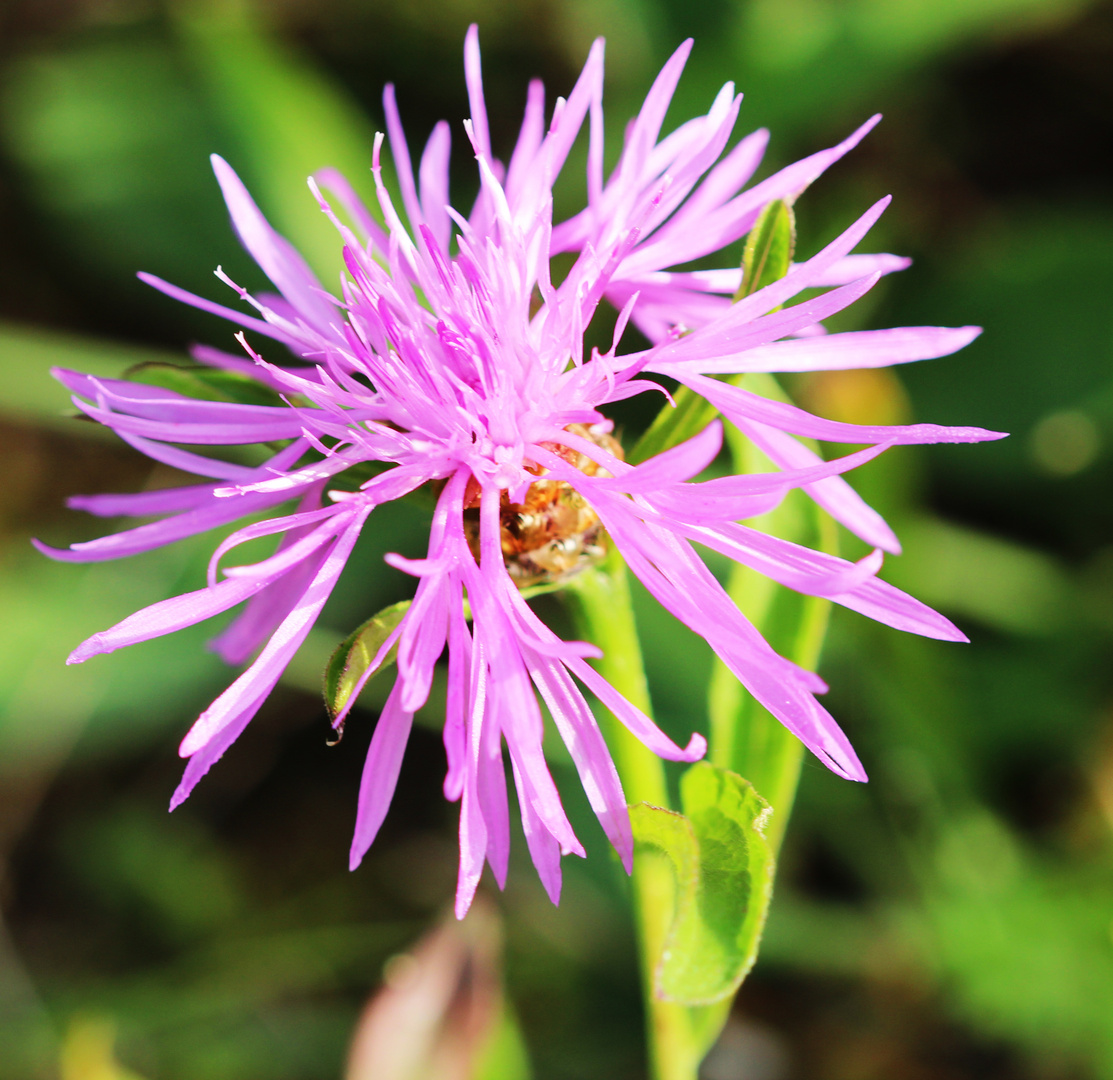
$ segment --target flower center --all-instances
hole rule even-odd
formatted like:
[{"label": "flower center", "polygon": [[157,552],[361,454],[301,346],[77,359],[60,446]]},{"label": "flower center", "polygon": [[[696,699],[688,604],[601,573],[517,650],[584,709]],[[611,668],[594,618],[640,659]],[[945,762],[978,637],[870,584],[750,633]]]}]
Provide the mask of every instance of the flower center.
[{"label": "flower center", "polygon": [[[502,491],[500,505],[500,537],[503,560],[508,572],[519,588],[560,582],[601,561],[606,555],[606,536],[599,518],[583,497],[568,482],[545,478],[546,470],[539,466],[529,466],[541,478],[531,484],[522,503],[511,503],[507,491]],[[586,476],[610,476],[601,466],[577,450],[558,444],[544,444],[545,448],[556,454]],[[565,430],[590,441],[620,460],[624,457],[620,444],[611,435],[582,424],[571,424]],[[478,506],[464,510],[464,530],[470,548],[478,563],[480,557],[480,523]]]}]

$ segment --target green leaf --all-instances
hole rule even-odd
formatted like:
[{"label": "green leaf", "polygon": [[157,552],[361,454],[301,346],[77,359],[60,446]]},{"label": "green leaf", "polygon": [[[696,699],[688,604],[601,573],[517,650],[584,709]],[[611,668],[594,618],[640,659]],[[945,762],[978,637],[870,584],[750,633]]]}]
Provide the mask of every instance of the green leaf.
[{"label": "green leaf", "polygon": [[689,1006],[708,1005],[733,996],[755,961],[771,897],[775,862],[764,832],[771,809],[748,782],[736,774],[707,763],[698,763],[688,770],[680,783],[684,815],[642,803],[630,809],[639,857],[663,853],[671,863],[676,883],[673,917],[654,976],[654,992],[658,998]]},{"label": "green leaf", "polygon": [[191,398],[208,401],[258,405],[280,406],[284,403],[276,392],[244,374],[201,366],[158,362],[143,362],[127,370],[122,377],[126,380],[167,389]]},{"label": "green leaf", "polygon": [[[334,651],[324,671],[324,698],[331,717],[335,719],[346,705],[360,679],[367,671],[382,645],[398,625],[410,607],[411,601],[406,600],[384,608],[350,634]],[[397,656],[396,644],[383,659],[371,677],[394,662]]]},{"label": "green leaf", "polygon": [[796,235],[794,214],[790,204],[785,200],[774,200],[764,208],[748,235],[743,254],[742,267],[742,282],[733,300],[739,300],[785,276],[790,268],[794,252]]}]

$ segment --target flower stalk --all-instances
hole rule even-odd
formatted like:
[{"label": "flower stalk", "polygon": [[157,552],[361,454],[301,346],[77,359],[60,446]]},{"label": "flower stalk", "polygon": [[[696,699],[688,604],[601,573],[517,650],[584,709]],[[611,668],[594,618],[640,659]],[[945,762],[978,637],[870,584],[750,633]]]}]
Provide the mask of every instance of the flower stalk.
[{"label": "flower stalk", "polygon": [[[655,973],[674,914],[676,885],[673,873],[664,860],[636,858],[631,887],[646,1017],[647,1048],[653,1080],[694,1080],[704,1051],[693,1042],[691,1009],[662,999],[654,992]],[[653,715],[626,567],[618,553],[613,549],[604,565],[576,576],[565,590],[577,632],[602,648],[603,656],[594,663],[600,674],[635,706]],[[670,803],[663,761],[648,751],[611,713],[603,713],[604,730],[628,801],[667,809]]]}]

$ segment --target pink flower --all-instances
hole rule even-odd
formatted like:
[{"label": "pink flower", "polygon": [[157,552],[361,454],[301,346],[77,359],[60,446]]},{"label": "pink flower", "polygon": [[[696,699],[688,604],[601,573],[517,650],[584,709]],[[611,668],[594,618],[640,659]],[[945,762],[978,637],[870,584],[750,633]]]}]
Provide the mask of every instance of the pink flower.
[{"label": "pink flower", "polygon": [[[506,168],[491,155],[474,27],[464,49],[472,118],[464,125],[479,167],[481,192],[466,219],[448,205],[448,125],[434,128],[415,177],[390,86],[384,104],[408,229],[381,183],[379,135],[372,162],[384,231],[337,174],[323,172],[309,185],[343,240],[346,271],[337,297],[324,290],[295,250],[269,226],[230,166],[212,159],[235,229],[280,295],[252,297],[217,272],[258,314],[245,316],[145,275],[151,285],[289,348],[296,362],[267,360],[239,335],[250,360],[202,347],[193,354],[200,363],[247,372],[285,398],[275,406],[194,400],[157,387],[57,371],[79,408],[152,458],[206,478],[203,484],[166,491],[76,498],[72,505],[100,515],[163,515],[161,520],[48,555],[77,562],[123,557],[295,501],[295,507],[246,525],[216,548],[205,588],[154,604],[80,644],[70,663],[171,632],[247,602],[213,647],[231,664],[255,660],[199,718],[180,746],[190,763],[170,805],[177,806],[252,719],[325,605],[363,526],[376,507],[431,483],[438,493],[425,559],[387,558],[418,580],[412,606],[379,653],[398,645],[397,678],[375,729],[364,772],[350,863],[356,867],[386,817],[415,710],[427,700],[436,662],[448,647],[445,797],[461,801],[458,914],[468,909],[486,859],[501,885],[507,868],[510,829],[501,745],[506,740],[530,853],[552,899],[559,897],[561,854],[582,854],[542,755],[541,695],[572,755],[594,811],[629,869],[632,839],[624,791],[582,689],[590,690],[651,750],[669,760],[694,761],[706,750],[701,735],[679,748],[591,668],[592,644],[562,641],[531,611],[518,586],[574,573],[599,557],[609,537],[645,586],[670,612],[702,636],[751,692],[835,772],[858,781],[866,776],[846,737],[814,697],[826,688],[818,677],[778,656],[739,612],[691,546],[695,540],[802,592],[823,596],[899,629],[943,639],[964,640],[950,621],[877,578],[881,550],[854,565],[740,525],[800,487],[879,549],[897,550],[895,537],[839,476],[894,443],[982,440],[999,436],[974,428],[866,427],[830,422],[716,380],[714,374],[882,365],[944,355],[970,341],[976,329],[915,328],[823,336],[820,320],[848,305],[904,259],[850,254],[886,205],[883,199],[829,246],[773,284],[732,305],[738,270],[674,273],[670,269],[744,236],[770,199],[795,196],[869,129],[744,191],[765,146],[764,132],[746,137],[720,161],[740,105],[728,84],[707,112],[659,140],[661,124],[690,45],[683,45],[664,68],[630,128],[618,167],[603,180],[602,43],[596,43],[568,100],[558,100],[546,129],[542,87],[532,83],[520,137]],[[600,407],[658,386],[644,374],[670,375],[713,402],[781,467],[779,472],[693,482],[721,448],[721,423],[636,467],[625,463]],[[551,189],[585,120],[589,121],[588,207],[553,227]],[[254,469],[195,454],[181,445],[286,444]],[[611,349],[583,355],[583,332],[604,297],[622,309]],[[265,535],[281,536],[275,555],[254,564],[220,567],[238,544]],[[861,444],[867,448],[826,464],[795,437]],[[654,342],[645,352],[618,354],[617,346],[630,319]],[[559,286],[550,279],[550,257],[568,250],[579,255]],[[827,287],[818,297],[774,312],[804,288]],[[352,225],[342,223],[321,190],[327,188]]]}]

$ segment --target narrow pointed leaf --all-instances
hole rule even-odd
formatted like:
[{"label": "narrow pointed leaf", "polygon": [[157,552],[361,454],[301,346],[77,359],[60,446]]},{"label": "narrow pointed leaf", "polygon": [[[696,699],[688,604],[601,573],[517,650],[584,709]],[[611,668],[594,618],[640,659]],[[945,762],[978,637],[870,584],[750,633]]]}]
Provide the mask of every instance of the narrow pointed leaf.
[{"label": "narrow pointed leaf", "polygon": [[[406,600],[383,609],[351,633],[334,651],[324,671],[324,698],[331,718],[335,719],[343,709],[360,679],[368,669],[382,645],[399,624],[410,607],[411,601]],[[375,674],[395,662],[397,655],[396,643],[379,664]]]},{"label": "narrow pointed leaf", "polygon": [[[749,235],[744,249],[742,283],[733,300],[739,300],[785,276],[790,268],[795,247],[795,219],[790,204],[784,200],[775,200],[765,207]],[[666,404],[626,458],[633,464],[638,464],[698,434],[719,414],[717,408],[682,385],[674,394],[675,408]]]},{"label": "narrow pointed leaf", "polygon": [[771,202],[764,208],[748,235],[744,248],[742,266],[743,273],[741,286],[733,298],[738,301],[788,274],[794,252],[796,235],[794,214],[790,204],[782,198]]}]

